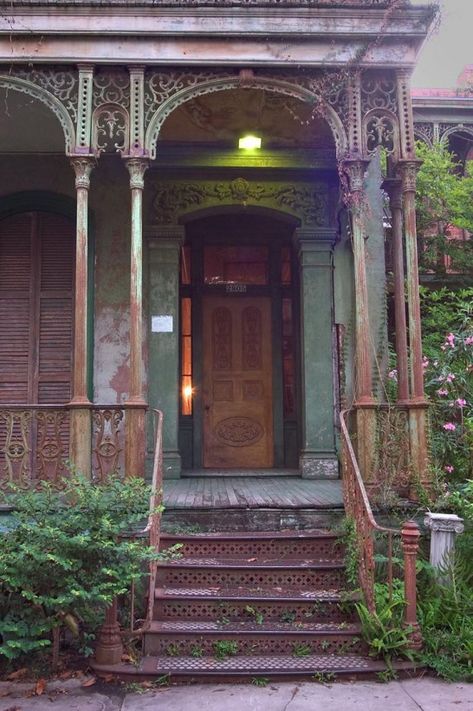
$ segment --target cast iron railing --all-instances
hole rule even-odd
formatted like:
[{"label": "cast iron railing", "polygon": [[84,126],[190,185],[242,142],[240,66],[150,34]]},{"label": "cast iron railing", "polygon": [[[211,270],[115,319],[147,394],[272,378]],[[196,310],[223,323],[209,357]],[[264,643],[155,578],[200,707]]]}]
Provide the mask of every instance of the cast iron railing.
[{"label": "cast iron railing", "polygon": [[[133,533],[134,537],[144,538],[147,544],[155,551],[159,551],[161,524],[161,520],[163,489],[163,412],[154,409],[155,427],[155,442],[153,468],[147,524],[143,529]],[[123,637],[118,620],[118,607],[116,598],[106,612],[105,620],[99,632],[95,654],[96,665],[115,665],[121,662],[123,651]],[[149,627],[153,618],[153,612],[158,561],[152,559],[149,564],[148,577],[148,589],[146,609],[144,619],[140,626],[135,627],[135,589],[133,584],[130,595],[130,624],[129,635],[136,636],[142,635]]]},{"label": "cast iron railing", "polygon": [[347,515],[353,522],[355,529],[358,557],[358,574],[360,587],[363,593],[367,607],[372,613],[376,612],[375,597],[375,538],[378,533],[386,538],[387,580],[390,598],[392,597],[394,569],[393,542],[394,537],[400,538],[403,552],[403,567],[405,598],[405,607],[404,622],[408,629],[412,648],[421,648],[422,640],[416,612],[416,559],[419,546],[420,533],[417,524],[411,520],[406,521],[401,529],[390,528],[379,525],[375,520],[369,499],[357,461],[346,422],[347,411],[343,411],[340,416],[342,440],[343,487],[345,508]]},{"label": "cast iron railing", "polygon": [[[70,436],[71,410],[67,404],[0,404],[0,488],[7,488],[10,483],[24,489],[34,488],[42,482],[46,482],[60,489],[62,478],[69,476],[70,460]],[[93,480],[102,481],[112,474],[122,474],[124,467],[124,426],[126,415],[126,406],[93,404],[87,407],[91,414],[91,469]]]}]

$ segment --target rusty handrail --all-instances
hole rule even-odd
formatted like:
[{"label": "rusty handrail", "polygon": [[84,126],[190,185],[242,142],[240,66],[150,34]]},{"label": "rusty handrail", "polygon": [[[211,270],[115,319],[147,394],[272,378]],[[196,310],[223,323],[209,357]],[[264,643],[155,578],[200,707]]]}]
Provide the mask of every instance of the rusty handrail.
[{"label": "rusty handrail", "polygon": [[392,598],[393,580],[393,535],[401,538],[404,556],[405,624],[410,630],[410,647],[418,650],[422,645],[422,639],[416,615],[416,558],[419,545],[420,531],[415,521],[405,521],[402,530],[381,526],[375,519],[353,447],[345,419],[348,411],[344,410],[340,414],[340,424],[342,436],[343,474],[343,486],[345,509],[354,522],[359,554],[359,581],[368,608],[372,613],[376,612],[374,589],[374,573],[375,569],[374,550],[374,533],[379,532],[387,535],[387,558],[389,594]]}]

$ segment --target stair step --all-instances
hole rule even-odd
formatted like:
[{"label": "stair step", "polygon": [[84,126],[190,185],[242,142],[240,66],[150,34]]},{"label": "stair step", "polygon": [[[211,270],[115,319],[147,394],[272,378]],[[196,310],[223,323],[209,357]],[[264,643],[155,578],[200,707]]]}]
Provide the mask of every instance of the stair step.
[{"label": "stair step", "polygon": [[[112,673],[120,678],[153,679],[168,677],[169,681],[207,681],[223,679],[228,681],[247,678],[252,679],[264,678],[270,680],[299,677],[321,681],[328,681],[336,677],[345,676],[356,678],[368,677],[387,670],[385,663],[367,656],[343,654],[313,654],[301,657],[290,655],[261,655],[233,656],[220,660],[213,657],[196,658],[191,656],[182,657],[148,656],[143,657],[138,666],[132,664],[104,665],[92,664],[98,674]],[[412,662],[396,661],[391,665],[398,671],[416,669]]]},{"label": "stair step", "polygon": [[349,596],[337,590],[321,591],[312,591],[289,589],[261,589],[252,591],[247,588],[177,588],[155,589],[154,620],[160,619],[234,621],[248,620],[248,605],[253,608],[255,617],[260,615],[266,620],[275,620],[282,621],[289,615],[297,622],[353,622],[355,613],[353,601],[359,599],[355,594]]},{"label": "stair step", "polygon": [[228,587],[217,586],[208,588],[196,587],[177,587],[155,588],[155,598],[160,599],[190,598],[195,599],[242,600],[247,602],[264,600],[278,602],[282,601],[305,602],[334,602],[341,603],[359,599],[358,594],[346,593],[338,589],[318,590],[308,590],[292,588],[272,587],[266,588]]},{"label": "stair step", "polygon": [[272,654],[292,654],[297,650],[307,653],[362,653],[366,651],[366,646],[358,636],[360,629],[359,625],[303,623],[265,622],[258,624],[254,621],[235,622],[225,625],[214,622],[181,621],[154,621],[146,634],[145,653],[153,655],[182,656],[212,656],[220,642],[235,640],[238,646],[238,655]]},{"label": "stair step", "polygon": [[292,622],[283,622],[273,621],[269,623],[265,622],[258,624],[252,620],[234,621],[230,624],[224,625],[216,621],[208,620],[197,621],[193,620],[154,620],[149,627],[149,633],[156,633],[182,635],[198,634],[219,635],[223,634],[228,635],[263,634],[281,634],[286,633],[297,636],[308,634],[325,636],[334,635],[353,635],[360,634],[361,626],[355,623],[305,622],[296,625]]},{"label": "stair step", "polygon": [[317,530],[305,531],[257,532],[233,533],[220,532],[216,533],[180,534],[162,534],[160,549],[164,550],[175,544],[180,544],[180,552],[183,556],[200,558],[209,557],[235,558],[240,557],[244,559],[256,557],[303,560],[308,558],[325,559],[341,559],[343,555],[343,546],[338,535]]},{"label": "stair step", "polygon": [[339,588],[345,584],[345,571],[342,562],[320,561],[284,561],[254,562],[238,559],[200,558],[184,558],[170,563],[159,565],[156,584],[163,587],[191,586],[192,587],[233,586],[254,588],[260,586],[266,587],[275,586],[287,587],[294,586],[299,588],[304,586],[310,589]]}]

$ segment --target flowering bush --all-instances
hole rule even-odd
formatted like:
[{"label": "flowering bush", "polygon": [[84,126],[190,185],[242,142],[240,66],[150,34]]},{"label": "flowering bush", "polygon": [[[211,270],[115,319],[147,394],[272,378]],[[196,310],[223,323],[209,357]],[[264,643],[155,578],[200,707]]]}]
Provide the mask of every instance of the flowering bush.
[{"label": "flowering bush", "polygon": [[444,288],[434,292],[423,290],[424,366],[426,392],[431,402],[431,439],[433,463],[443,470],[449,480],[458,482],[472,477],[473,470],[473,288],[452,292]]}]

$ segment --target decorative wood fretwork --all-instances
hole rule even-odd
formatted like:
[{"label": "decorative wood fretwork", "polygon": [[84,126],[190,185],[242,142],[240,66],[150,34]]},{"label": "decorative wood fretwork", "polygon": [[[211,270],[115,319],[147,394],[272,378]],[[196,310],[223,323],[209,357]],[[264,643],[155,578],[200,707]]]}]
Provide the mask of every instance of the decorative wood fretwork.
[{"label": "decorative wood fretwork", "polygon": [[108,408],[94,408],[93,415],[93,438],[92,443],[93,465],[93,475],[95,480],[100,481],[104,481],[110,474],[120,474],[122,470],[123,437],[124,409],[119,407],[112,407]]},{"label": "decorative wood fretwork", "polygon": [[422,141],[431,147],[434,142],[434,127],[433,123],[427,122],[415,122],[414,127],[414,135],[416,139]]},{"label": "decorative wood fretwork", "polygon": [[0,88],[21,92],[43,103],[51,110],[59,121],[63,130],[65,142],[65,151],[69,154],[73,152],[75,145],[75,129],[78,113],[78,70],[59,70],[48,68],[35,69],[7,66],[0,69]]},{"label": "decorative wood fretwork", "polygon": [[55,486],[60,486],[60,479],[67,474],[67,462],[69,455],[69,414],[66,408],[18,406],[14,408],[0,408],[0,488],[6,488],[10,483],[25,489],[31,488],[45,481]]},{"label": "decorative wood fretwork", "polygon": [[363,127],[364,149],[367,155],[372,155],[378,147],[384,148],[388,155],[400,156],[398,114],[398,100],[396,78],[389,73],[365,72],[362,77],[361,88],[361,110]]},{"label": "decorative wood fretwork", "polygon": [[228,182],[170,183],[158,184],[153,204],[156,222],[162,224],[177,224],[180,215],[194,209],[224,204],[253,205],[260,205],[284,211],[300,218],[304,224],[322,226],[328,224],[328,197],[326,184],[299,185],[287,184],[253,183],[241,177]]},{"label": "decorative wood fretwork", "polygon": [[94,77],[94,87],[93,104],[94,110],[92,122],[93,128],[93,134],[92,143],[94,152],[98,154],[105,152],[118,152],[124,154],[128,153],[130,140],[130,75],[128,71],[107,68],[97,71]]},{"label": "decorative wood fretwork", "polygon": [[244,370],[260,370],[262,367],[262,333],[261,312],[257,307],[249,306],[242,311],[242,366]]},{"label": "decorative wood fretwork", "polygon": [[223,307],[215,309],[212,320],[213,369],[215,370],[231,370],[232,366],[232,316],[229,309]]}]

